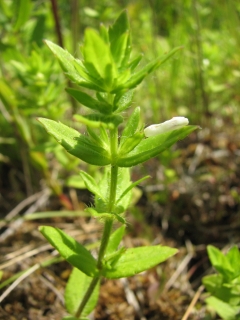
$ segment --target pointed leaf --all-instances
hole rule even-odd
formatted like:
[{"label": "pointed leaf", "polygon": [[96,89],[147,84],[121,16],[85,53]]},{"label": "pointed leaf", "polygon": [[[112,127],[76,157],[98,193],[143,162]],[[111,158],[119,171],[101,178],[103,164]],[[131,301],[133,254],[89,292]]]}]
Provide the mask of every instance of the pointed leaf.
[{"label": "pointed leaf", "polygon": [[[74,268],[70,276],[66,286],[65,293],[65,302],[66,308],[69,313],[73,315],[75,314],[89,286],[93,279],[93,278],[89,277],[78,269]],[[88,315],[92,312],[95,307],[97,303],[99,291],[99,281],[83,310],[81,316],[83,317]]]},{"label": "pointed leaf", "polygon": [[223,275],[226,279],[231,280],[234,273],[233,266],[231,265],[230,264],[226,256],[217,248],[213,246],[209,245],[208,244],[207,249],[209,258],[211,262],[211,263],[216,270]]},{"label": "pointed leaf", "polygon": [[121,167],[130,167],[144,162],[156,156],[162,152],[166,149],[170,147],[176,142],[184,138],[188,135],[193,131],[199,128],[198,126],[186,126],[186,127],[169,132],[150,137],[141,141],[131,152],[117,160],[117,165]]},{"label": "pointed leaf", "polygon": [[45,43],[57,58],[60,64],[60,65],[65,72],[68,78],[69,78],[73,81],[81,85],[88,87],[92,85],[82,77],[79,75],[74,66],[74,57],[64,49],[48,40],[45,40]]},{"label": "pointed leaf", "polygon": [[122,143],[122,144],[119,148],[118,156],[123,156],[127,154],[133,150],[143,139],[144,138],[144,134],[141,132],[137,132],[132,136],[130,137]]},{"label": "pointed leaf", "polygon": [[91,75],[97,78],[100,77],[104,80],[108,78],[109,66],[113,66],[112,73],[112,78],[115,78],[117,75],[114,63],[111,55],[109,46],[108,46],[95,30],[91,29],[87,29],[85,32],[85,36],[83,50],[84,61],[84,65]]},{"label": "pointed leaf", "polygon": [[107,278],[113,279],[125,277],[129,277],[141,272],[149,269],[166,260],[173,255],[176,254],[178,250],[173,248],[156,245],[158,246],[142,247],[128,249],[122,254],[114,266],[110,269],[105,269],[102,274]]},{"label": "pointed leaf", "polygon": [[96,266],[96,261],[88,250],[74,239],[59,229],[48,226],[40,226],[39,230],[52,246],[59,252],[61,256],[65,259],[72,265],[80,270],[88,276],[92,277],[98,274],[98,270]]},{"label": "pointed leaf", "polygon": [[232,267],[234,271],[232,276],[232,280],[233,279],[237,277],[240,276],[240,252],[237,246],[236,245],[232,247],[226,255],[226,257]]},{"label": "pointed leaf", "polygon": [[99,146],[107,150],[109,150],[109,148],[108,139],[106,142],[105,138],[105,134],[103,137],[102,130],[104,128],[100,127],[100,134],[94,130],[93,131],[92,126],[87,126],[87,130],[89,135],[93,141],[95,143]]},{"label": "pointed leaf", "polygon": [[136,107],[133,112],[129,118],[124,129],[122,133],[120,142],[120,146],[129,138],[135,134],[139,126],[140,120],[140,107]]},{"label": "pointed leaf", "polygon": [[99,183],[99,187],[104,197],[105,201],[104,201],[100,198],[95,197],[94,202],[96,211],[100,213],[103,213],[108,212],[108,208],[106,204],[107,203],[109,202],[109,192],[110,184],[109,186],[110,176],[109,167],[105,167],[104,170],[104,172],[102,178],[101,178]]},{"label": "pointed leaf", "polygon": [[128,91],[128,89],[120,89],[120,90],[117,88],[122,88],[127,81],[131,78],[131,73],[130,69],[126,69],[124,70],[118,74],[119,75],[115,78],[114,79],[110,93],[114,93],[112,94],[118,93],[124,91]]},{"label": "pointed leaf", "polygon": [[99,30],[101,38],[105,41],[106,44],[110,43],[109,42],[109,36],[107,27],[101,23],[100,26],[100,30]]},{"label": "pointed leaf", "polygon": [[80,318],[80,319],[73,316],[65,316],[65,317],[61,319],[63,320],[89,320],[89,318]]},{"label": "pointed leaf", "polygon": [[[78,59],[73,60],[73,64],[80,76],[84,78],[87,82],[87,83],[91,84],[91,87],[88,88],[98,91],[105,91],[104,86],[103,80],[102,78],[98,76],[97,78],[90,74],[86,68],[85,67],[82,61]],[[87,87],[87,86],[88,85],[84,86]]]},{"label": "pointed leaf", "polygon": [[[131,184],[130,177],[130,172],[129,168],[119,168],[118,171],[118,184],[116,196],[116,199],[120,199],[119,200],[116,207],[115,208],[115,212],[119,214],[123,212],[128,208],[131,198],[131,193],[126,193],[123,197],[122,195],[127,187]],[[122,197],[121,198],[121,199],[118,198]]]},{"label": "pointed leaf", "polygon": [[99,197],[104,200],[98,185],[92,176],[91,176],[84,171],[81,170],[80,173],[81,176],[84,181],[86,188],[96,196]]},{"label": "pointed leaf", "polygon": [[109,27],[109,39],[111,46],[111,51],[113,56],[116,63],[119,67],[124,66],[128,61],[131,51],[131,40],[129,32],[129,24],[127,12],[125,9],[119,16],[112,26]]},{"label": "pointed leaf", "polygon": [[[118,221],[119,222],[125,225],[126,223],[126,219],[125,219],[119,214],[115,212],[112,213],[114,216]],[[118,211],[120,211],[120,213],[122,213],[122,209]]]},{"label": "pointed leaf", "polygon": [[118,110],[116,111],[119,112],[119,113],[125,110],[131,105],[133,98],[134,91],[132,90],[127,91],[129,92],[116,94],[114,101],[114,110]]},{"label": "pointed leaf", "polygon": [[115,41],[117,41],[122,34],[126,33],[129,29],[129,24],[127,12],[125,9],[118,17],[112,26],[109,27],[109,40],[111,43]]},{"label": "pointed leaf", "polygon": [[119,197],[116,202],[116,204],[118,204],[126,194],[132,190],[132,189],[143,181],[149,178],[150,178],[150,176],[146,176],[142,178],[133,183],[127,188],[125,190]]},{"label": "pointed leaf", "polygon": [[106,257],[109,254],[111,254],[117,250],[119,246],[125,232],[126,227],[123,225],[112,233],[110,237],[106,251]]},{"label": "pointed leaf", "polygon": [[132,41],[131,32],[129,32],[128,41],[125,52],[125,56],[124,57],[121,65],[123,69],[124,68],[127,67],[129,59],[131,54],[132,48]]},{"label": "pointed leaf", "polygon": [[130,89],[134,88],[139,84],[140,84],[145,77],[149,74],[155,70],[164,63],[180,49],[182,48],[180,47],[174,49],[167,54],[161,57],[154,60],[147,64],[144,68],[132,75],[131,79],[124,84],[119,86],[119,87],[112,91],[114,92],[118,92],[123,89]]},{"label": "pointed leaf", "polygon": [[118,40],[111,43],[111,51],[115,62],[118,67],[120,68],[122,67],[122,63],[125,59],[125,55],[128,44],[129,33],[127,32],[123,34],[117,39]]},{"label": "pointed leaf", "polygon": [[139,55],[134,58],[134,59],[129,62],[128,67],[131,71],[134,71],[135,69],[136,68],[143,57],[143,54],[139,54]]},{"label": "pointed leaf", "polygon": [[85,106],[93,110],[106,114],[111,113],[111,109],[113,107],[109,104],[105,102],[101,102],[93,98],[87,94],[79,90],[71,88],[67,88],[66,90],[72,97]]},{"label": "pointed leaf", "polygon": [[43,124],[48,133],[52,135],[58,142],[60,144],[66,149],[66,151],[88,163],[95,165],[103,166],[111,163],[109,154],[106,150],[100,147],[93,144],[89,138],[81,134],[77,131],[59,122],[59,123],[55,121],[43,118],[38,118],[38,121]]},{"label": "pointed leaf", "polygon": [[98,100],[98,101],[106,103],[109,103],[107,102],[108,98],[108,94],[104,92],[96,92],[96,97]]},{"label": "pointed leaf", "polygon": [[78,115],[74,115],[74,119],[80,122],[85,124],[90,127],[97,128],[103,127],[111,129],[118,126],[119,124],[123,122],[123,120],[122,116],[118,115],[105,115],[98,113],[93,113],[95,114],[90,114],[83,116],[76,114]]}]

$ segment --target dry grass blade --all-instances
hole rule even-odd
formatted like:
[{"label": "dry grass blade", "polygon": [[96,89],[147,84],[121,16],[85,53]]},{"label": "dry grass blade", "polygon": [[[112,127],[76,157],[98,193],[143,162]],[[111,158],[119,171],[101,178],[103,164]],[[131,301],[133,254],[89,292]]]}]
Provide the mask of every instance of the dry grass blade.
[{"label": "dry grass blade", "polygon": [[36,264],[29,269],[16,280],[7,288],[0,297],[0,303],[9,295],[12,290],[13,290],[26,278],[40,268],[41,266],[40,264]]},{"label": "dry grass blade", "polygon": [[[29,201],[31,204],[34,200],[35,202],[29,209],[28,208],[24,214],[25,215],[35,212],[39,208],[45,203],[46,203],[51,193],[52,192],[48,189],[44,189],[44,190],[26,199],[32,198]],[[6,231],[1,234],[0,238],[0,242],[1,242],[5,241],[8,237],[14,234],[17,229],[21,226],[24,221],[25,220],[21,218],[11,223],[9,227]],[[26,202],[24,203],[25,199],[22,203],[21,207],[20,204],[7,215],[7,219],[9,219],[9,215],[12,218],[21,211],[21,208],[24,204],[24,207],[30,203]]]},{"label": "dry grass blade", "polygon": [[9,261],[6,262],[0,265],[0,270],[1,270],[14,264],[15,263],[22,261],[27,258],[31,257],[39,253],[47,250],[52,248],[53,247],[49,244],[46,244],[38,248],[36,248],[30,251],[26,252],[25,253],[18,256],[17,256]]},{"label": "dry grass blade", "polygon": [[182,320],[187,320],[192,311],[192,310],[195,305],[201,294],[204,289],[204,287],[205,286],[201,285],[196,292],[192,300],[183,317]]}]

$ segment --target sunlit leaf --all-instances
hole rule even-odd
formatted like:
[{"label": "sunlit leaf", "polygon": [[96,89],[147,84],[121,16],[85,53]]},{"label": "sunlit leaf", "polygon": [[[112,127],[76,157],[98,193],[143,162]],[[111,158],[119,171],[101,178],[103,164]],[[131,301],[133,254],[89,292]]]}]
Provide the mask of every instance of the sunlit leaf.
[{"label": "sunlit leaf", "polygon": [[96,261],[88,250],[74,239],[58,228],[54,228],[49,226],[40,226],[39,230],[52,246],[59,252],[61,256],[65,259],[72,265],[80,270],[88,276],[92,277],[98,274],[98,271],[96,265]]},{"label": "sunlit leaf", "polygon": [[166,260],[170,257],[177,253],[178,250],[173,248],[160,246],[156,246],[142,247],[128,249],[122,253],[117,262],[110,268],[104,270],[103,275],[107,278],[114,279],[116,278],[129,277],[146,270],[149,269]]},{"label": "sunlit leaf", "polygon": [[189,135],[191,132],[199,128],[198,126],[186,126],[186,127],[169,132],[150,137],[141,141],[131,152],[117,160],[117,165],[121,167],[131,167],[144,162],[156,156],[162,152],[166,149],[172,146],[173,144]]},{"label": "sunlit leaf", "polygon": [[[64,298],[65,296],[65,302],[66,308],[69,313],[73,315],[75,314],[89,286],[93,279],[92,277],[88,277],[87,275],[76,268],[74,268],[70,276],[66,286],[65,293]],[[82,312],[82,317],[89,315],[95,307],[97,303],[98,299],[99,289],[99,281],[92,294],[84,308]]]},{"label": "sunlit leaf", "polygon": [[38,118],[38,121],[43,124],[48,133],[52,135],[57,141],[59,143],[66,149],[66,151],[88,163],[95,165],[103,166],[111,163],[109,154],[106,150],[92,143],[90,139],[86,136],[82,135],[77,131],[59,122],[54,121],[49,119],[42,118]]}]

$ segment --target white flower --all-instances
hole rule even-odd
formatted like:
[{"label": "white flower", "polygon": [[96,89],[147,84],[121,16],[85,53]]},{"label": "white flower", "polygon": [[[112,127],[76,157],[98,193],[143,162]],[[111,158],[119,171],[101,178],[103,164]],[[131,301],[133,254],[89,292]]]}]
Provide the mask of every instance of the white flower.
[{"label": "white flower", "polygon": [[178,129],[188,125],[189,123],[188,119],[184,117],[173,117],[172,119],[159,124],[154,124],[144,129],[144,133],[146,137],[149,137],[164,133]]}]

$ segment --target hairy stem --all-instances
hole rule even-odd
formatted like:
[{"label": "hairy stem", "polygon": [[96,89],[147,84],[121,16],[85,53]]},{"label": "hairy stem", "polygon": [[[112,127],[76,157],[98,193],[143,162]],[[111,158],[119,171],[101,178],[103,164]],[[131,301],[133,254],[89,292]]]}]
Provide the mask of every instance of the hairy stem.
[{"label": "hairy stem", "polygon": [[[111,234],[113,222],[114,218],[110,218],[105,221],[103,233],[100,246],[99,253],[97,261],[97,268],[101,271],[103,264],[103,260],[109,240]],[[111,165],[110,182],[108,208],[108,212],[111,213],[114,209],[115,204],[116,200],[117,182],[118,172],[118,167],[114,165]],[[93,278],[76,313],[75,314],[75,318],[80,318],[82,312],[87,303],[91,296],[96,286],[100,280],[101,276],[98,276]],[[118,143],[118,129],[110,130],[110,144],[113,163],[117,153]]]}]

